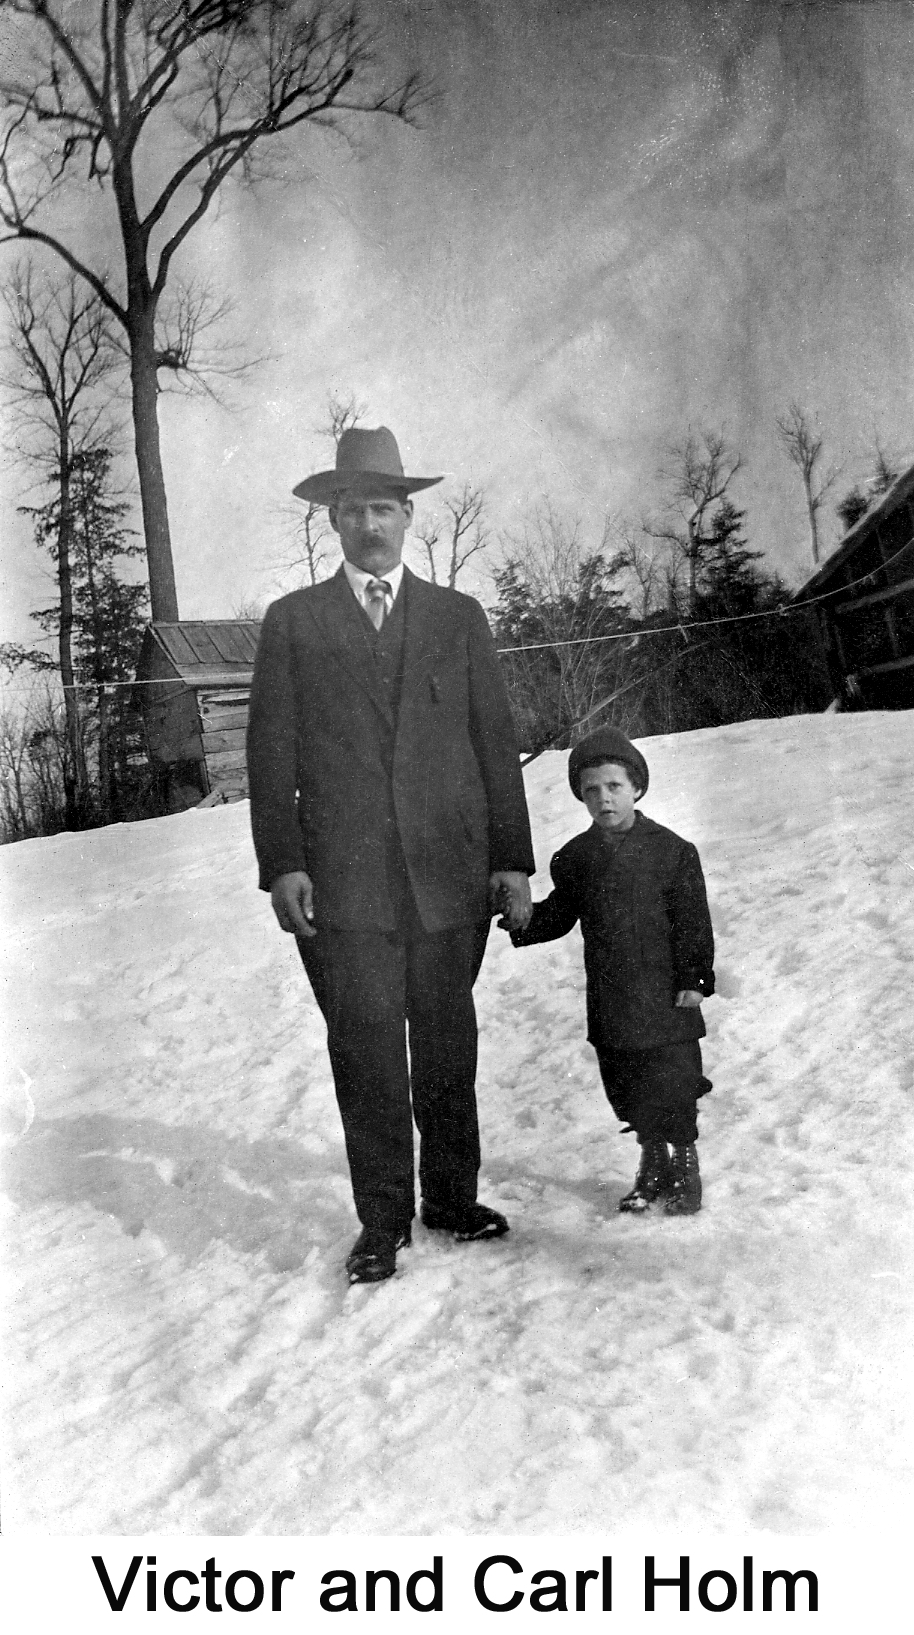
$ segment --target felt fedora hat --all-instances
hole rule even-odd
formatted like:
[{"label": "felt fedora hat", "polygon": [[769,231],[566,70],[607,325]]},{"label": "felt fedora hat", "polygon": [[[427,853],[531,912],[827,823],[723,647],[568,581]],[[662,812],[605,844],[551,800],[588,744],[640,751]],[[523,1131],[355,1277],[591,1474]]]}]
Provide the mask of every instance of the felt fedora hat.
[{"label": "felt fedora hat", "polygon": [[373,429],[350,428],[343,432],[337,445],[335,469],[318,472],[305,479],[293,489],[294,496],[318,504],[333,505],[338,494],[347,490],[373,487],[410,492],[417,491],[437,484],[443,477],[418,477],[405,475],[396,439],[388,428],[383,426]]}]

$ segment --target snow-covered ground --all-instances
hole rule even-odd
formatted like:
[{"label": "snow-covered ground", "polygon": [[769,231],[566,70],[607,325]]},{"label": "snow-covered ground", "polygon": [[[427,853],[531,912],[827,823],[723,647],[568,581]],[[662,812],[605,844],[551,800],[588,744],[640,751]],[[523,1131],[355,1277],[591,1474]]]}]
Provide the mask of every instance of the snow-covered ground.
[{"label": "snow-covered ground", "polygon": [[[717,934],[719,995],[707,1003],[706,1065],[716,1089],[701,1105],[705,1210],[694,1219],[620,1217],[615,1206],[632,1179],[637,1149],[616,1130],[584,1038],[580,936],[519,953],[494,929],[479,986],[484,1198],[508,1211],[513,1232],[502,1242],[461,1247],[418,1229],[392,1283],[348,1290],[342,1264],[356,1228],[321,1025],[296,957],[255,886],[246,804],[8,847],[0,855],[6,912],[5,1265],[11,1311],[7,1353],[4,1531],[8,1534],[591,1534],[620,1526],[808,1534],[891,1516],[911,1496],[902,1408],[910,1378],[912,991],[914,971],[914,713],[772,720],[644,742],[652,776],[645,812],[696,840],[704,861]],[[564,756],[546,755],[527,774],[543,894],[550,851],[587,821],[566,787]]]}]

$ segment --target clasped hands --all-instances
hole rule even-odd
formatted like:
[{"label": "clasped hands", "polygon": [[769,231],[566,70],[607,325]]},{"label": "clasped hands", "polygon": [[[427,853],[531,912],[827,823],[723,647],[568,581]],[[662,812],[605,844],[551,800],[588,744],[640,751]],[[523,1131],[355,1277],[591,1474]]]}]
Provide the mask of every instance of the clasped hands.
[{"label": "clasped hands", "polygon": [[[271,899],[274,912],[283,931],[306,938],[316,936],[313,905],[313,887],[310,877],[303,870],[279,875],[271,885]],[[490,875],[488,893],[489,908],[492,914],[500,913],[499,927],[511,931],[523,930],[529,922],[533,910],[528,877],[520,871],[496,871]]]},{"label": "clasped hands", "polygon": [[519,871],[496,871],[491,874],[489,880],[489,905],[491,913],[501,915],[498,924],[499,928],[512,932],[526,929],[532,914],[532,902],[528,875]]}]

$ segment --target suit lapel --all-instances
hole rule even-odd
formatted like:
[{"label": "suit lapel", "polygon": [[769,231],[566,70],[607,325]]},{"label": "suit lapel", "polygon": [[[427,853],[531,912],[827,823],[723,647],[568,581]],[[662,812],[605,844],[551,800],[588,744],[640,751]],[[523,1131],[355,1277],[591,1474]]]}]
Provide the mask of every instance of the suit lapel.
[{"label": "suit lapel", "polygon": [[341,567],[333,578],[316,587],[314,595],[309,595],[307,605],[324,641],[334,657],[365,690],[386,721],[393,726],[393,716],[379,679],[369,637],[354,596]]},{"label": "suit lapel", "polygon": [[401,702],[418,698],[420,694],[419,684],[422,674],[434,669],[436,650],[437,597],[426,583],[404,568],[401,594],[406,593]]}]

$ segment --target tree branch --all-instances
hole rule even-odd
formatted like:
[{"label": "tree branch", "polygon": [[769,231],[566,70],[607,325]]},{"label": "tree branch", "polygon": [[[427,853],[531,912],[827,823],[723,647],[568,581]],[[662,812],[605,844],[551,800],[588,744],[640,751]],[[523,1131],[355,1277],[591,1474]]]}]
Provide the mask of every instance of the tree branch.
[{"label": "tree branch", "polygon": [[[43,244],[53,250],[77,275],[86,280],[103,304],[126,329],[127,323],[127,312],[111,294],[101,278],[90,269],[59,240],[55,236],[38,229],[30,228],[23,224],[14,231],[0,238],[0,244],[23,239]],[[6,213],[0,208],[0,216],[6,222]]]},{"label": "tree branch", "polygon": [[76,49],[70,34],[64,29],[51,11],[45,0],[31,0],[28,9],[46,28],[53,41],[71,66],[95,109],[100,123],[106,127],[106,110],[100,89],[96,86],[87,66]]}]

